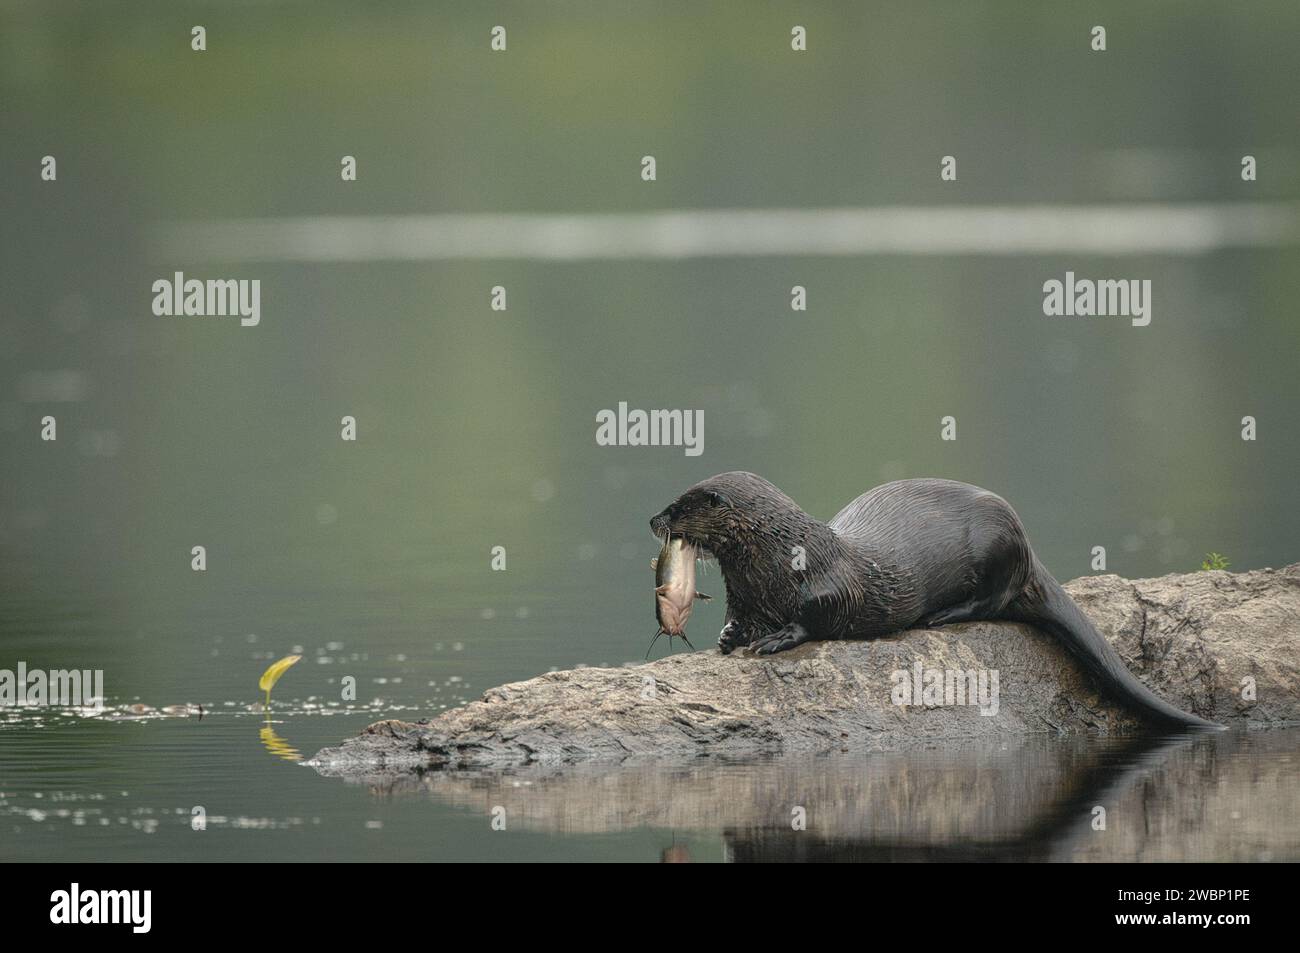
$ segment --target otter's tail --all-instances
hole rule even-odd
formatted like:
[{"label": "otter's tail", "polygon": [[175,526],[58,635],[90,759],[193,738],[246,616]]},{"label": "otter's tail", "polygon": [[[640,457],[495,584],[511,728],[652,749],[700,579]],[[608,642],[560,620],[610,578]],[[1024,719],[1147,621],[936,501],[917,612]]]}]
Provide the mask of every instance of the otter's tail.
[{"label": "otter's tail", "polygon": [[1216,723],[1183,711],[1164,701],[1149,689],[1129,671],[1122,659],[1054,578],[1035,560],[1035,574],[1025,591],[1007,608],[1011,618],[1038,626],[1056,636],[1093,677],[1108,696],[1148,716],[1150,720],[1167,725],[1186,727],[1224,727]]}]

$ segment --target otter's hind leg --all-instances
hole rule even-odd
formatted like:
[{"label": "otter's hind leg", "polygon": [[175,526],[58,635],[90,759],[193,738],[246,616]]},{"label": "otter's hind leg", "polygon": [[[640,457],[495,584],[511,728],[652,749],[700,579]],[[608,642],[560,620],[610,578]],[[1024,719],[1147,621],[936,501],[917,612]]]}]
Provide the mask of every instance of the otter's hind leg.
[{"label": "otter's hind leg", "polygon": [[1001,498],[989,494],[981,501],[985,512],[975,553],[971,556],[968,568],[973,578],[965,600],[924,614],[914,625],[931,628],[961,622],[1002,618],[1006,608],[1024,588],[1032,572],[1033,554],[1016,514]]},{"label": "otter's hind leg", "polygon": [[919,628],[934,628],[949,624],[987,618],[988,606],[985,600],[972,599],[928,614],[920,618],[912,627]]}]

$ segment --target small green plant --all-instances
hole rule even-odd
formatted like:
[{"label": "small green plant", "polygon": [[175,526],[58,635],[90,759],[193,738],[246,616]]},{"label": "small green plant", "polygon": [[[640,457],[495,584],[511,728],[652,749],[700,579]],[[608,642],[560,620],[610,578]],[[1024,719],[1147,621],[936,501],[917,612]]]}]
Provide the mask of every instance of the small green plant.
[{"label": "small green plant", "polygon": [[1216,552],[1211,552],[1206,554],[1204,559],[1201,565],[1201,569],[1205,571],[1214,570],[1226,570],[1230,565],[1230,561],[1224,556]]}]

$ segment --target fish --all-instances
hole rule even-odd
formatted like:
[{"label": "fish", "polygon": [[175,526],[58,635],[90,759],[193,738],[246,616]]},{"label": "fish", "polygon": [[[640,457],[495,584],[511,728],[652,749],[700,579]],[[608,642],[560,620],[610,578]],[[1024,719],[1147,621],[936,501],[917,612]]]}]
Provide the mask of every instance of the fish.
[{"label": "fish", "polygon": [[685,635],[685,626],[697,599],[708,601],[713,597],[695,590],[695,562],[698,557],[695,548],[684,537],[668,535],[658,557],[651,560],[651,567],[655,572],[655,596],[656,618],[660,626],[647,650],[646,658],[660,635],[668,635],[670,640],[679,636],[693,652],[693,647]]}]

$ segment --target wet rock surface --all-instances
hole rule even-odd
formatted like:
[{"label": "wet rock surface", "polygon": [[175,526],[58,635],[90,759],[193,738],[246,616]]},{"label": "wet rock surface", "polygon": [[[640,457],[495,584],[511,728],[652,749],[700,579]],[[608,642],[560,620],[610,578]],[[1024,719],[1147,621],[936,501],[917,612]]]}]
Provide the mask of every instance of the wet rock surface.
[{"label": "wet rock surface", "polygon": [[[683,759],[701,755],[745,757],[769,753],[895,750],[1037,732],[1128,732],[1143,728],[1141,720],[1106,700],[1066,652],[1047,634],[1019,623],[979,622],[908,632],[869,642],[814,643],[775,656],[721,655],[715,648],[621,668],[585,668],[555,672],[491,689],[476,701],[421,722],[379,721],[339,746],[322,750],[309,763],[323,774],[374,777],[429,767]],[[1065,587],[1145,684],[1176,706],[1233,727],[1277,727],[1300,724],[1300,563],[1281,569],[1233,573],[1215,570],[1132,581],[1108,574],[1074,580]],[[914,674],[919,662],[923,671],[998,672],[996,713],[976,704],[895,705],[896,672]]]}]

